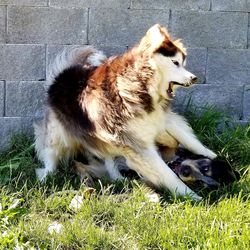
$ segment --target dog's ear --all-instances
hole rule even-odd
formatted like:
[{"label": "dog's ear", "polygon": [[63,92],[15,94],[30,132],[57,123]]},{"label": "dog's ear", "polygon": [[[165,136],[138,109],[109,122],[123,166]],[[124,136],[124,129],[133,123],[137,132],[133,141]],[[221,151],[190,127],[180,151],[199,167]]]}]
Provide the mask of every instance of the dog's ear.
[{"label": "dog's ear", "polygon": [[212,163],[211,167],[212,169],[212,177],[216,180],[223,184],[228,184],[234,181],[239,179],[239,173],[232,169],[232,168],[229,164],[224,161],[220,160],[213,160]]},{"label": "dog's ear", "polygon": [[173,43],[177,48],[178,46],[179,50],[181,50],[182,53],[186,56],[187,55],[187,51],[182,42],[181,39],[178,39],[173,42]]},{"label": "dog's ear", "polygon": [[143,52],[147,51],[152,53],[157,50],[166,39],[167,38],[170,40],[167,30],[158,24],[156,24],[150,28],[146,33],[146,34],[141,40],[139,46],[139,50]]}]

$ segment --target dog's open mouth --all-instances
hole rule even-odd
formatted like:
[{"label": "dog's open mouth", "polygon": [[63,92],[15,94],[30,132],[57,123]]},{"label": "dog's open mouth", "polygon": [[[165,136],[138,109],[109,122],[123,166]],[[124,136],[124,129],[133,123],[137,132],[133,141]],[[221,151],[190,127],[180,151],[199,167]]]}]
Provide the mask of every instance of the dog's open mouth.
[{"label": "dog's open mouth", "polygon": [[174,90],[174,86],[177,86],[175,85],[180,86],[184,86],[184,85],[177,82],[172,81],[172,82],[169,83],[169,88],[167,89],[167,93],[170,99],[171,97],[171,99],[174,98],[175,95]]}]

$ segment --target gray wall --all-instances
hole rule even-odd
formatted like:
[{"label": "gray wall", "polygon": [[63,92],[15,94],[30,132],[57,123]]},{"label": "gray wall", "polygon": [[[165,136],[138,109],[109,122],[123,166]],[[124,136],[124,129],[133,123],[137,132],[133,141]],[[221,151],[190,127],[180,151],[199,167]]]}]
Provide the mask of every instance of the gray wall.
[{"label": "gray wall", "polygon": [[190,89],[181,90],[177,96],[179,105],[185,97],[193,96],[194,101],[198,106],[207,103],[214,104],[230,113],[236,120],[245,121],[250,121],[250,70],[250,52],[249,47],[250,41],[249,22],[250,0],[118,0],[4,0],[0,0],[0,148],[8,142],[11,134],[18,131],[30,131],[33,118],[41,115],[45,92],[44,86],[46,79],[48,62],[65,46],[84,44],[93,44],[102,49],[108,54],[120,53],[138,41],[150,26],[158,22],[167,27],[175,38],[183,38],[184,43],[188,48],[188,68],[200,77],[200,84]]}]

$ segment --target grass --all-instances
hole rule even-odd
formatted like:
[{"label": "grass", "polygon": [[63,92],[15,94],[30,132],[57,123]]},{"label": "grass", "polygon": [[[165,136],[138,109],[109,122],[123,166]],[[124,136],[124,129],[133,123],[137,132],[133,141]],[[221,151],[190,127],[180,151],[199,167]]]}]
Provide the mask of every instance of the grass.
[{"label": "grass", "polygon": [[[0,154],[0,249],[127,249],[234,249],[250,249],[250,175],[248,170],[250,165],[250,125],[242,126],[234,126],[230,119],[213,109],[207,107],[198,117],[195,109],[189,107],[185,114],[200,139],[207,145],[218,153],[219,157],[227,160],[233,168],[239,171],[241,178],[229,186],[209,192],[201,190],[200,194],[204,196],[204,200],[200,202],[194,202],[187,197],[183,198],[172,197],[168,192],[160,192],[160,202],[152,202],[146,197],[151,190],[138,180],[129,180],[122,182],[110,184],[103,180],[95,183],[96,192],[90,195],[85,191],[87,187],[81,184],[77,176],[66,166],[61,166],[59,172],[43,184],[36,181],[34,169],[39,166],[31,139],[21,135],[14,137],[10,149]],[[83,203],[79,210],[75,210],[70,207],[71,201],[76,194],[84,196]],[[53,222],[61,223],[63,231],[49,233],[48,229]]]}]

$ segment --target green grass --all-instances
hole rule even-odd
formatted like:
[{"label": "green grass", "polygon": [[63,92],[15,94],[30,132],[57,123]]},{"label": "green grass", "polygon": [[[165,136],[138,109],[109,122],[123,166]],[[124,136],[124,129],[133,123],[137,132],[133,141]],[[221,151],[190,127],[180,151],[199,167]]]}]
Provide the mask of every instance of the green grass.
[{"label": "green grass", "polygon": [[[185,114],[200,139],[207,145],[218,153],[219,157],[227,160],[234,168],[240,172],[241,178],[229,186],[210,192],[201,190],[200,194],[204,196],[204,200],[200,202],[194,202],[187,197],[183,198],[172,197],[168,192],[160,192],[160,203],[150,202],[145,195],[151,190],[138,180],[130,180],[113,184],[109,184],[103,180],[95,183],[96,192],[89,196],[85,194],[81,208],[76,211],[71,209],[69,205],[73,197],[77,194],[84,194],[85,186],[81,184],[77,176],[66,166],[60,166],[60,172],[49,178],[45,184],[37,183],[34,170],[38,165],[31,139],[20,135],[13,138],[12,145],[9,150],[0,154],[0,249],[50,249],[191,249],[250,249],[250,175],[248,170],[250,165],[250,125],[242,126],[236,126],[225,116],[213,109],[207,107],[198,117],[196,109],[188,107]],[[55,221],[63,225],[62,233],[48,233],[48,226]]]}]

